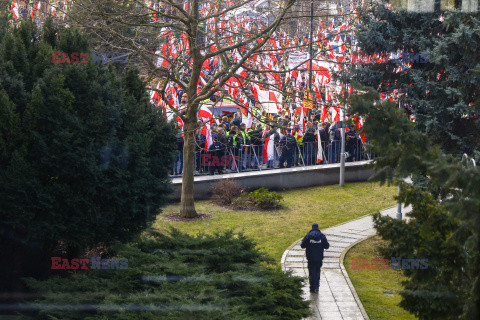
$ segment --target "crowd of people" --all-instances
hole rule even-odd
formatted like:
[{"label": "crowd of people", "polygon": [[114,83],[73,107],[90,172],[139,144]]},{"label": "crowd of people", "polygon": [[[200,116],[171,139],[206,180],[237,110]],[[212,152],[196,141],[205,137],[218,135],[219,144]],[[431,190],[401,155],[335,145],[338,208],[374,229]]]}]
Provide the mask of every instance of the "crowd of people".
[{"label": "crowd of people", "polygon": [[[294,166],[304,166],[320,164],[330,164],[340,162],[340,157],[342,134],[342,122],[331,121],[331,116],[322,123],[320,109],[309,110],[305,116],[305,129],[294,120],[299,115],[290,117],[288,110],[281,110],[278,114],[270,115],[260,114],[254,117],[250,129],[242,119],[242,114],[238,112],[230,116],[225,115],[216,121],[211,121],[209,132],[205,129],[205,123],[199,119],[196,133],[195,174],[209,174],[235,172],[276,168],[288,168]],[[357,161],[372,158],[364,149],[364,144],[354,124],[352,123],[345,127],[345,148],[346,162]],[[181,175],[183,168],[183,154],[184,140],[182,131],[179,127],[177,136],[178,150],[172,175]],[[212,139],[210,145],[207,141],[210,134]]]}]

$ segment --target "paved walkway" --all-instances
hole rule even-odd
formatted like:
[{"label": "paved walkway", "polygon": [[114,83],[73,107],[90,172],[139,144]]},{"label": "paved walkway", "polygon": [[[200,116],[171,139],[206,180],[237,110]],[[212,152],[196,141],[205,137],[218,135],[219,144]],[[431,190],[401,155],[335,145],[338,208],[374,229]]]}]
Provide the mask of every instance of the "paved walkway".
[{"label": "paved walkway", "polygon": [[[329,320],[360,320],[369,319],[343,265],[343,257],[346,252],[352,245],[369,237],[376,233],[373,224],[372,216],[369,215],[364,217],[341,224],[321,231],[325,234],[330,245],[329,249],[325,250],[323,264],[321,272],[319,294],[313,294],[309,292],[309,288],[308,279],[304,283],[304,298],[307,300],[313,300],[311,306],[313,314],[310,320],[316,319]],[[284,252],[281,262],[282,270],[292,270],[294,275],[308,278],[308,272],[307,263],[304,250],[300,248],[300,239]],[[396,218],[397,206],[380,211],[382,215],[386,215]],[[411,209],[402,208],[404,214]]]}]

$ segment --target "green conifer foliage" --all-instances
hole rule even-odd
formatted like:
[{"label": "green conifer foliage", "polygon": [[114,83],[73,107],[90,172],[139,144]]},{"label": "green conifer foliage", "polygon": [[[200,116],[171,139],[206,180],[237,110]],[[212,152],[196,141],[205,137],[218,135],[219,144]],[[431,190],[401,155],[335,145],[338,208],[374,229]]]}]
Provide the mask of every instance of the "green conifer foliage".
[{"label": "green conifer foliage", "polygon": [[[238,234],[228,231],[223,234],[192,236],[173,229],[167,235],[152,233],[130,245],[117,245],[115,259],[128,259],[128,269],[56,270],[59,274],[46,281],[27,280],[29,287],[34,289],[42,298],[34,302],[26,304],[27,309],[40,311],[34,319],[58,318],[63,319],[207,319],[239,319],[278,320],[301,319],[309,315],[309,301],[304,301],[301,296],[302,278],[293,277],[276,268],[267,267],[268,258],[257,249],[254,242],[242,234]],[[48,306],[58,306],[50,310]],[[77,306],[72,308],[66,308],[71,305]]]},{"label": "green conifer foliage", "polygon": [[49,254],[61,241],[71,256],[77,254],[83,249],[114,241],[127,241],[147,226],[155,217],[160,206],[165,203],[169,190],[168,174],[176,145],[172,127],[166,124],[163,115],[151,106],[143,83],[134,69],[126,69],[121,76],[113,69],[91,63],[51,63],[51,51],[88,52],[87,42],[78,31],[65,29],[57,37],[52,24],[45,24],[42,37],[30,21],[16,28],[8,27],[0,31],[4,36],[0,46],[0,223],[1,250],[9,264],[1,264],[0,277],[11,287],[18,285],[17,276],[28,274],[40,276],[42,269],[49,266]]},{"label": "green conifer foliage", "polygon": [[[480,169],[469,159],[462,159],[464,152],[478,161],[480,157],[479,114],[480,98],[480,26],[478,14],[465,14],[458,12],[417,13],[390,10],[380,5],[371,12],[362,12],[362,29],[359,35],[361,49],[367,53],[380,52],[387,53],[399,51],[412,54],[425,53],[428,61],[413,61],[411,67],[398,71],[399,63],[365,64],[356,69],[355,78],[364,85],[362,94],[351,97],[352,112],[367,116],[363,130],[371,142],[371,147],[376,155],[375,164],[378,180],[399,183],[401,189],[399,201],[412,205],[413,210],[405,222],[378,215],[374,218],[377,232],[390,243],[383,251],[385,258],[400,257],[404,259],[428,259],[428,269],[409,268],[403,271],[408,276],[402,296],[401,306],[422,319],[480,319],[480,183]],[[395,88],[400,90],[399,102],[380,101],[378,91],[391,94]],[[408,184],[399,180],[410,176],[414,184]],[[415,122],[409,120],[408,115],[415,115]]]},{"label": "green conifer foliage", "polygon": [[472,155],[480,149],[480,125],[478,121],[480,106],[480,75],[479,71],[480,51],[480,23],[478,14],[466,14],[456,11],[450,12],[418,13],[399,10],[394,12],[379,4],[372,12],[362,12],[362,26],[358,36],[362,51],[369,53],[389,53],[403,52],[405,62],[411,62],[411,68],[402,68],[400,63],[391,61],[387,63],[361,65],[356,71],[355,79],[382,92],[390,94],[396,89],[400,91],[399,107],[414,115],[417,129],[428,134],[432,141],[441,146],[448,154],[468,154]]}]

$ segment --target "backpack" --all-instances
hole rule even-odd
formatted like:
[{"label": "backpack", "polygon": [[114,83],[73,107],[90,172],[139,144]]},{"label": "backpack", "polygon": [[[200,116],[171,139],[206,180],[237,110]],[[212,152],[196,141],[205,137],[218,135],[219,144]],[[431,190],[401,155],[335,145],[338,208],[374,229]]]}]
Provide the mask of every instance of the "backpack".
[{"label": "backpack", "polygon": [[287,135],[286,138],[287,142],[286,140],[286,145],[288,149],[294,149],[296,145],[296,140],[293,136],[289,135]]},{"label": "backpack", "polygon": [[340,133],[339,129],[335,126],[331,126],[329,130],[329,137],[330,141],[337,141],[341,139]]}]

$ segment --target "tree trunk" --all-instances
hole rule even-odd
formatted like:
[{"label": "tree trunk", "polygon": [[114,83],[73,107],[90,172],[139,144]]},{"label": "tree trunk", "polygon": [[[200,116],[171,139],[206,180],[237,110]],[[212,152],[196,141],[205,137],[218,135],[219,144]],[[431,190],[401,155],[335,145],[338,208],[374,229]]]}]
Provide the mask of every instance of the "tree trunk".
[{"label": "tree trunk", "polygon": [[197,215],[194,202],[194,177],[195,155],[195,140],[196,118],[187,116],[184,123],[184,137],[183,160],[181,206],[180,213],[183,218],[195,218]]}]

